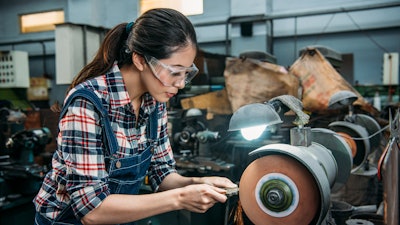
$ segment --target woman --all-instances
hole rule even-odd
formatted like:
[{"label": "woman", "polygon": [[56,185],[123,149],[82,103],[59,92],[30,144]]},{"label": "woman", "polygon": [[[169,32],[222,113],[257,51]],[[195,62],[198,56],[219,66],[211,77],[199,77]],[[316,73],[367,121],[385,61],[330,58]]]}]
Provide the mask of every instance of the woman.
[{"label": "woman", "polygon": [[[237,186],[228,179],[220,177],[184,177],[178,174],[174,167],[175,162],[167,134],[167,119],[166,102],[188,83],[199,72],[193,63],[197,50],[196,34],[190,21],[183,14],[171,9],[153,9],[140,16],[135,23],[119,24],[107,34],[94,60],[82,69],[71,85],[59,125],[58,146],[52,161],[53,168],[46,176],[39,192],[34,201],[36,211],[35,224],[118,224],[127,223],[165,212],[184,209],[194,212],[205,212],[216,203],[226,201],[225,189]],[[157,193],[137,195],[146,174],[153,190]],[[91,97],[74,94],[91,91]]]}]

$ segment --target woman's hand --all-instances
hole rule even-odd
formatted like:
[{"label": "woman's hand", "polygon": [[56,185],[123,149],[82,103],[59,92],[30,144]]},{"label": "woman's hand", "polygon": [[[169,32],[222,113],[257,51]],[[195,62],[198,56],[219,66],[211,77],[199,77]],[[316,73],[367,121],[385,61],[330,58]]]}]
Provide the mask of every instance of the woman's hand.
[{"label": "woman's hand", "polygon": [[204,213],[216,203],[219,202],[224,203],[227,199],[226,193],[225,189],[217,187],[207,184],[193,184],[182,188],[179,194],[178,201],[180,208],[188,210],[193,212],[200,213]]},{"label": "woman's hand", "polygon": [[238,186],[227,178],[214,176],[208,177],[184,177],[176,173],[172,173],[165,177],[158,191],[163,191],[170,190],[177,195],[175,206],[175,210],[183,209],[199,213],[204,213],[215,204],[218,202],[224,203],[227,199],[226,192],[227,194],[226,188],[234,188]]},{"label": "woman's hand", "polygon": [[219,202],[224,203],[227,199],[226,192],[226,188],[234,188],[238,186],[227,178],[223,177],[211,176],[213,177],[203,177],[195,178],[195,184],[189,185],[183,188],[179,196],[179,201],[182,207],[185,209],[193,212],[204,213],[216,203]]},{"label": "woman's hand", "polygon": [[216,187],[225,188],[233,188],[237,187],[237,184],[233,183],[232,181],[225,177],[212,176],[210,177],[199,177],[197,183],[199,183],[208,184]]}]

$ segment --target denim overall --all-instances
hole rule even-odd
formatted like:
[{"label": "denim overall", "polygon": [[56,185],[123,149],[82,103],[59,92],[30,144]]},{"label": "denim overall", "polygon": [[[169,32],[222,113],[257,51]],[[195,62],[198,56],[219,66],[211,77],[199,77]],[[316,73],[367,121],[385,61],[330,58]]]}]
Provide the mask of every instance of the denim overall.
[{"label": "denim overall", "polygon": [[[108,183],[111,194],[138,194],[140,188],[146,175],[147,170],[149,167],[153,153],[154,147],[154,143],[157,134],[158,110],[158,104],[156,105],[156,109],[149,117],[149,123],[147,127],[147,137],[150,144],[143,152],[124,158],[115,158],[114,154],[118,148],[118,143],[108,118],[108,113],[104,108],[100,99],[95,93],[87,89],[79,89],[70,95],[63,107],[63,109],[60,115],[60,119],[64,116],[67,110],[68,106],[75,97],[82,97],[92,102],[101,116],[101,121],[104,140],[107,150],[105,154],[106,165],[109,174]],[[76,219],[69,204],[57,217],[54,221],[49,219],[37,212],[35,218],[35,225],[81,225],[80,221]],[[135,224],[134,222],[126,224]]]}]

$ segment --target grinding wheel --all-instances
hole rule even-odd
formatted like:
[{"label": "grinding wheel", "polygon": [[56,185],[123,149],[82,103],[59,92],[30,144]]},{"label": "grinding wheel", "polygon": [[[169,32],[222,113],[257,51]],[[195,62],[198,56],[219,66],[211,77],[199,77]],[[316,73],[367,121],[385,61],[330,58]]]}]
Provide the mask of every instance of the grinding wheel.
[{"label": "grinding wheel", "polygon": [[299,162],[295,159],[285,155],[276,154],[264,156],[253,161],[245,170],[242,175],[239,186],[239,196],[244,212],[253,223],[257,225],[266,225],[270,224],[279,225],[309,225],[315,218],[321,206],[321,198],[319,190],[315,180],[308,170]]},{"label": "grinding wheel", "polygon": [[343,137],[346,142],[348,145],[350,149],[352,154],[352,158],[354,158],[357,154],[357,145],[356,143],[349,134],[342,132],[335,132],[338,134]]},{"label": "grinding wheel", "polygon": [[[363,164],[367,159],[370,152],[371,147],[370,146],[369,135],[366,128],[362,126],[345,121],[336,121],[329,124],[329,128],[339,134],[348,141],[350,141],[349,144],[352,149],[352,154],[356,154],[353,157],[353,166],[352,173],[358,170],[365,165]],[[355,144],[357,146],[354,146],[354,142]]]}]

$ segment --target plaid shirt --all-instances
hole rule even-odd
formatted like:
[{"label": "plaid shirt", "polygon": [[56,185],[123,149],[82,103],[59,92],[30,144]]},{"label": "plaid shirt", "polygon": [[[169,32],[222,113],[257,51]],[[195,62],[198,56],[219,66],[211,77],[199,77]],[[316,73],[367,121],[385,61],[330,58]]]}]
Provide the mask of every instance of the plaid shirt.
[{"label": "plaid shirt", "polygon": [[[106,182],[108,175],[105,167],[104,152],[105,145],[102,136],[99,114],[95,110],[94,105],[83,98],[77,98],[70,105],[67,112],[60,122],[57,143],[58,147],[53,157],[52,162],[53,169],[46,176],[42,186],[34,201],[35,206],[37,211],[46,216],[53,219],[69,204],[79,219],[98,206],[110,193]],[[154,98],[147,93],[143,97],[137,122],[118,66],[115,64],[109,73],[84,82],[73,89],[70,93],[80,88],[92,89],[101,98],[103,105],[109,112],[109,118],[118,142],[119,147],[114,156],[120,158],[128,156],[143,151],[147,145],[146,132],[147,121],[151,112],[155,110],[156,102]],[[158,104],[158,132],[154,152],[148,172],[151,186],[156,191],[164,178],[169,174],[176,171],[174,167],[175,163],[167,132],[167,115],[166,104]]]}]

